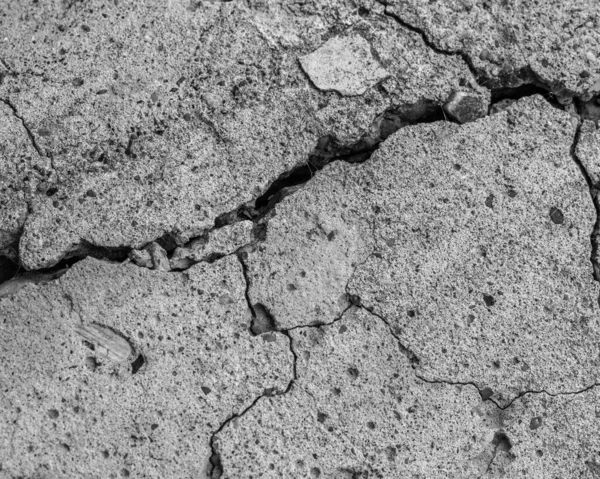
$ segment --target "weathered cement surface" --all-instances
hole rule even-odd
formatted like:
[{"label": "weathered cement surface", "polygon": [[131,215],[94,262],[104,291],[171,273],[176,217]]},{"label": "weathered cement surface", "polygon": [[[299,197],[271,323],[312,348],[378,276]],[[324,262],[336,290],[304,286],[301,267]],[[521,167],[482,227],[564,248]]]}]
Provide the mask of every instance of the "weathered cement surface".
[{"label": "weathered cement surface", "polygon": [[[239,4],[209,4],[192,9],[184,1],[111,4],[107,2],[62,5],[19,1],[2,6],[1,27],[8,49],[3,49],[2,60],[11,68],[0,86],[0,98],[8,100],[25,120],[43,154],[53,159],[54,173],[43,192],[33,195],[21,242],[21,261],[28,270],[51,265],[78,247],[82,240],[96,245],[140,247],[169,231],[181,237],[183,243],[213,225],[216,217],[260,195],[277,176],[306,160],[322,136],[330,135],[347,144],[367,134],[378,116],[390,107],[415,117],[442,103],[455,91],[470,92],[486,103],[486,93],[475,84],[465,63],[458,57],[434,53],[419,37],[382,14],[382,5],[372,4],[372,14],[363,17],[348,2],[334,2],[322,12],[260,14]],[[364,49],[369,47],[389,76],[377,86],[371,83],[362,96],[346,98],[314,88],[298,62],[327,42],[347,43],[346,37],[357,39]],[[335,25],[337,40],[327,39]],[[285,39],[277,36],[285,24]]]},{"label": "weathered cement surface", "polygon": [[500,113],[461,127],[445,122],[404,128],[386,141],[367,163],[355,166],[339,162],[328,166],[300,192],[282,201],[268,227],[266,242],[248,257],[251,302],[264,304],[282,329],[306,324],[331,322],[345,310],[351,297],[360,298],[361,304],[387,319],[404,344],[420,358],[419,369],[426,378],[475,383],[481,388],[492,388],[496,401],[505,404],[526,390],[576,391],[594,384],[598,378],[598,288],[592,277],[590,234],[597,218],[589,189],[570,152],[575,130],[567,114],[551,107],[540,96],[522,100]]},{"label": "weathered cement surface", "polygon": [[364,310],[351,309],[334,325],[317,328],[300,328],[291,333],[296,355],[298,377],[289,393],[280,397],[262,399],[240,419],[232,421],[216,436],[216,447],[221,455],[224,466],[223,478],[275,477],[409,477],[420,478],[477,476],[484,473],[495,449],[491,442],[498,424],[494,405],[483,403],[476,389],[469,386],[430,385],[416,378],[409,363],[385,323]]},{"label": "weathered cement surface", "polygon": [[598,434],[600,333],[597,279],[600,275],[595,202],[600,181],[598,2],[567,2],[348,0],[282,2],[278,0],[189,1],[71,0],[0,1],[0,479],[137,477],[178,478],[551,478],[600,477]]},{"label": "weathered cement surface", "polygon": [[407,24],[423,32],[436,47],[444,51],[462,53],[467,56],[474,68],[482,72],[490,81],[491,86],[515,86],[536,79],[549,86],[552,92],[571,98],[575,94],[600,91],[600,31],[598,27],[600,4],[592,0],[580,0],[565,2],[560,0],[536,1],[441,0],[437,1],[403,0],[382,0],[388,12]]},{"label": "weathered cement surface", "polygon": [[[259,396],[284,392],[292,378],[292,357],[287,336],[275,333],[266,337],[251,337],[247,331],[251,317],[244,298],[244,281],[240,264],[235,258],[226,258],[210,265],[202,263],[182,273],[162,273],[130,265],[120,265],[89,259],[79,263],[59,280],[45,285],[27,286],[14,295],[0,300],[0,419],[0,477],[43,477],[62,478],[85,477],[205,477],[210,467],[210,437],[228,417],[244,410]],[[89,349],[77,329],[82,325],[96,325],[111,329],[127,340],[135,352],[125,363],[118,363],[105,356],[97,344],[95,351]]]}]

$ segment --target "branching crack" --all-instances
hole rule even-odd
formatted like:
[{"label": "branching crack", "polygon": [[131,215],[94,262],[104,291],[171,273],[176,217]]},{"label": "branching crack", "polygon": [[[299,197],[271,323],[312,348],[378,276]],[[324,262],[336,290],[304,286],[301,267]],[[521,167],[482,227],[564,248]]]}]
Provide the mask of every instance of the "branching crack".
[{"label": "branching crack", "polygon": [[[216,437],[231,421],[242,417],[256,405],[260,399],[267,397],[282,396],[290,392],[294,384],[298,377],[297,368],[298,357],[293,345],[293,339],[288,331],[273,331],[264,334],[281,334],[287,337],[290,350],[293,359],[292,368],[292,377],[284,391],[269,393],[265,393],[255,398],[252,403],[241,412],[232,415],[223,422],[211,436],[209,443],[211,448],[210,467],[208,473],[209,479],[219,479],[223,473],[223,467],[220,454],[215,443]],[[248,307],[254,321],[256,314],[255,309],[250,300],[248,295],[249,285],[247,267],[241,255],[237,255],[242,268],[243,274],[246,284],[245,291],[245,295]]]}]

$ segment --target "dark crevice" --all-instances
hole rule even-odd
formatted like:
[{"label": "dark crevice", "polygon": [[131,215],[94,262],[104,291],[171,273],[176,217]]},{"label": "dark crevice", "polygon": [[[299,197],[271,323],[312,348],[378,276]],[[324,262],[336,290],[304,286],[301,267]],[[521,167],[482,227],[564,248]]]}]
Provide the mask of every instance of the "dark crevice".
[{"label": "dark crevice", "polygon": [[[415,373],[416,377],[422,381],[431,384],[440,384],[458,386],[470,386],[476,389],[481,397],[482,401],[489,401],[493,404],[500,409],[505,409],[509,406],[501,406],[496,400],[492,398],[493,391],[489,388],[482,388],[476,383],[471,381],[467,381],[461,382],[461,381],[439,380],[441,379],[434,380],[428,379],[424,377],[417,373]],[[514,400],[514,399],[509,403],[510,405]]]},{"label": "dark crevice", "polygon": [[400,351],[407,357],[412,368],[415,369],[419,366],[420,360],[416,354],[411,350],[403,344],[399,336],[400,332],[393,327],[388,320],[378,313],[374,312],[373,308],[365,306],[362,302],[359,297],[355,295],[353,300],[356,302],[355,306],[362,309],[381,320],[385,324],[389,330],[391,334],[396,340],[398,344]]},{"label": "dark crevice", "polygon": [[139,354],[137,358],[131,363],[132,369],[132,374],[136,374],[142,367],[145,363],[145,359],[143,355]]},{"label": "dark crevice", "polygon": [[380,3],[385,6],[384,13],[387,16],[395,20],[400,25],[406,29],[420,36],[425,45],[436,53],[447,56],[459,56],[468,67],[476,81],[481,85],[480,80],[480,76],[477,71],[468,55],[459,51],[447,51],[440,48],[431,40],[425,31],[408,23],[398,15],[388,10],[387,5],[387,1],[383,0],[379,0]]},{"label": "dark crevice", "polygon": [[17,261],[7,256],[0,256],[0,285],[4,282],[12,279],[18,275],[21,271],[21,268]]},{"label": "dark crevice", "polygon": [[527,83],[516,87],[504,87],[496,88],[491,90],[491,97],[490,108],[502,101],[509,100],[516,100],[535,95],[541,95],[551,106],[564,111],[564,107],[559,102],[556,96],[545,88],[539,85],[532,83]]},{"label": "dark crevice", "polygon": [[[577,94],[559,84],[553,84],[543,79],[528,65],[518,68],[503,68],[496,77],[490,77],[476,67],[468,54],[460,50],[445,50],[437,46],[426,31],[409,23],[400,16],[388,9],[388,0],[377,0],[385,7],[384,14],[393,19],[404,28],[420,36],[427,47],[439,54],[449,56],[459,56],[468,67],[479,86],[492,90],[492,97],[495,91],[518,90],[511,93],[517,95],[511,98],[516,99],[537,93],[542,94],[553,106],[557,103],[564,105],[572,103],[574,99],[586,96]],[[500,93],[502,95],[512,92]]]},{"label": "dark crevice", "polygon": [[277,391],[267,390],[259,396],[246,408],[238,414],[234,414],[224,421],[212,435],[209,442],[211,450],[211,455],[209,461],[209,466],[208,477],[211,479],[218,479],[222,477],[223,471],[223,466],[221,457],[215,443],[215,437],[233,420],[242,417],[258,403],[262,398],[269,397],[282,396],[288,393],[291,389],[297,378],[297,355],[294,349],[291,336],[286,332],[279,332],[288,337],[290,349],[293,359],[293,376],[284,391]]},{"label": "dark crevice", "polygon": [[315,174],[329,164],[339,160],[349,163],[363,163],[370,159],[381,143],[398,130],[409,125],[447,120],[441,106],[430,102],[425,102],[409,106],[397,107],[391,107],[387,109],[375,119],[368,133],[364,135],[357,141],[349,145],[341,144],[335,137],[328,135],[320,138],[314,150],[310,153],[306,162],[280,175],[254,203],[254,209],[259,219],[265,216],[265,213],[273,209],[284,197],[297,191],[298,187],[305,184],[313,178]]}]

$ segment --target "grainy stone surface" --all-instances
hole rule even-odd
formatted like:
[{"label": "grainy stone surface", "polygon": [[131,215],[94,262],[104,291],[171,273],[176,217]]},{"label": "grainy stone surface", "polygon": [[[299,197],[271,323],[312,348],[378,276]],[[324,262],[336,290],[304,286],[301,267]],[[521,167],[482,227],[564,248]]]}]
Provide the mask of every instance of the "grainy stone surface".
[{"label": "grainy stone surface", "polygon": [[560,0],[540,1],[510,1],[444,0],[433,2],[414,0],[385,0],[387,11],[413,27],[423,32],[436,47],[444,51],[464,53],[474,67],[484,73],[490,80],[491,85],[506,86],[517,86],[522,83],[537,79],[548,85],[553,92],[568,97],[589,91],[600,92],[600,62],[599,58],[600,34],[598,19],[600,3],[590,0],[581,0],[566,2]]},{"label": "grainy stone surface", "polygon": [[583,166],[593,184],[597,186],[600,185],[600,134],[596,126],[593,121],[586,120],[581,124],[580,136],[576,150],[576,154]]},{"label": "grainy stone surface", "polygon": [[[43,285],[28,285],[13,296],[0,298],[0,386],[0,477],[105,478],[130,477],[206,477],[210,466],[210,437],[229,416],[241,412],[266,391],[283,392],[292,378],[292,359],[287,336],[272,333],[267,341],[262,337],[252,337],[247,332],[250,315],[243,293],[245,285],[240,264],[235,258],[226,258],[210,265],[201,263],[182,273],[167,273],[88,259],[78,264],[57,281]],[[134,351],[129,361],[119,365],[104,350],[84,341],[77,331],[81,328],[107,331],[129,343]]]},{"label": "grainy stone surface", "polygon": [[600,350],[598,217],[600,86],[598,2],[451,0],[234,0],[230,1],[150,0],[7,0],[0,2],[0,479],[155,478],[549,478],[600,477],[598,434]]},{"label": "grainy stone surface", "polygon": [[477,477],[485,472],[494,452],[493,437],[499,426],[499,413],[492,404],[482,402],[477,390],[471,386],[452,386],[429,384],[417,379],[409,363],[384,322],[363,310],[351,309],[334,325],[317,328],[300,328],[291,333],[297,358],[297,378],[290,392],[282,397],[264,398],[242,417],[229,423],[216,437],[216,448],[220,452],[224,468],[223,478],[276,477],[333,477],[340,478],[367,477],[412,477],[416,478]]},{"label": "grainy stone surface", "polygon": [[264,305],[283,329],[314,322],[330,322],[344,310],[350,298],[359,298],[362,304],[388,319],[404,344],[421,359],[419,367],[426,378],[475,383],[494,390],[494,399],[504,404],[525,390],[576,391],[595,383],[598,377],[598,288],[592,277],[590,236],[595,222],[595,210],[584,178],[569,152],[575,132],[568,115],[551,107],[539,96],[518,101],[503,112],[461,127],[444,122],[405,128],[388,139],[365,165],[331,164],[295,196],[283,200],[269,224],[265,243],[249,256],[250,300]]},{"label": "grainy stone surface", "polygon": [[[204,3],[192,8],[185,2],[120,2],[116,5],[99,1],[86,4],[15,2],[0,7],[5,48],[1,57],[15,74],[6,76],[0,86],[0,98],[9,99],[28,125],[43,153],[53,158],[55,181],[47,187],[58,189],[51,197],[43,193],[33,196],[21,243],[21,262],[29,269],[51,266],[84,241],[95,245],[140,247],[170,231],[188,239],[212,226],[216,217],[259,196],[275,178],[297,164],[304,163],[322,135],[331,135],[343,142],[355,142],[386,109],[393,108],[416,117],[444,102],[455,91],[473,91],[470,71],[461,59],[432,52],[417,34],[408,31],[381,13],[381,5],[371,4],[372,13],[364,18],[346,2],[334,2],[322,12],[276,12],[269,15],[246,9],[242,3]],[[369,47],[390,76],[377,88],[372,87],[359,97],[345,98],[313,88],[298,61],[330,42],[346,42],[345,37],[357,39],[363,49]],[[279,34],[288,36],[291,44],[281,46]],[[327,40],[331,28],[340,32]]]}]

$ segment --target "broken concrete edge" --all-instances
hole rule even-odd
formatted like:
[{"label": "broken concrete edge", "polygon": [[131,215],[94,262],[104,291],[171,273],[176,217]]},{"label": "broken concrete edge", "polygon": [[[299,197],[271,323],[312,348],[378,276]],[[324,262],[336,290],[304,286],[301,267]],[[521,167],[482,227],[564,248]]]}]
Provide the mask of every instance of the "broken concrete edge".
[{"label": "broken concrete edge", "polygon": [[448,56],[459,56],[468,67],[479,87],[487,89],[491,91],[505,88],[507,84],[513,87],[511,80],[517,82],[516,87],[531,85],[542,89],[554,96],[561,105],[570,105],[575,99],[583,102],[587,102],[600,96],[589,92],[579,94],[560,85],[556,85],[542,78],[528,65],[516,71],[512,71],[507,73],[501,72],[498,78],[487,77],[482,71],[476,68],[470,57],[464,52],[460,50],[446,50],[436,45],[436,44],[424,30],[411,24],[396,13],[390,10],[387,0],[376,0],[385,7],[383,13],[394,20],[400,25],[408,30],[417,34],[421,37],[425,45],[437,53]]},{"label": "broken concrete edge", "polygon": [[[237,254],[248,248],[252,248],[264,240],[269,220],[276,207],[285,197],[295,193],[313,178],[314,174],[329,164],[338,161],[353,163],[367,162],[379,146],[389,136],[405,126],[438,121],[449,121],[446,117],[432,114],[425,108],[427,114],[411,121],[406,120],[406,111],[387,110],[374,120],[373,128],[375,135],[367,135],[352,145],[341,145],[329,137],[324,138],[323,146],[316,145],[311,156],[306,161],[279,175],[262,194],[254,199],[216,217],[213,226],[200,232],[195,236],[184,242],[177,231],[166,232],[160,237],[136,248],[130,246],[114,247],[104,247],[81,240],[74,250],[53,267],[30,271],[34,273],[55,273],[89,256],[101,259],[107,258],[118,261],[127,261],[132,251],[146,248],[154,242],[173,241],[178,246],[184,247],[216,230],[248,219],[254,223],[254,242],[243,246],[231,254]],[[595,279],[600,280],[600,267],[595,260],[598,244],[597,238],[600,232],[600,205],[597,198],[597,193],[585,168],[576,155],[576,149],[579,138],[582,119],[579,115],[577,128],[570,154],[579,167],[590,188],[590,193],[597,212],[597,222],[591,234],[592,250],[591,260]],[[527,85],[503,93],[512,99],[530,96],[531,91]],[[382,118],[387,115],[392,118],[392,122],[400,119],[401,124],[391,131],[383,132]],[[214,255],[201,261],[215,261],[226,255]],[[501,93],[490,106],[503,100]],[[546,96],[542,97],[554,107],[562,108],[552,103]],[[176,248],[165,248],[170,254]],[[175,271],[185,271],[186,267]],[[32,134],[27,130],[32,140]],[[200,261],[195,261],[189,267]],[[13,109],[16,117],[20,118]]]},{"label": "broken concrete edge", "polygon": [[[445,104],[419,104],[390,107],[377,116],[366,133],[353,144],[342,144],[330,135],[321,137],[307,159],[299,163],[273,180],[261,195],[215,218],[213,227],[200,232],[192,238],[182,238],[179,232],[174,230],[165,232],[160,237],[141,245],[124,245],[115,249],[129,250],[146,248],[150,244],[166,237],[174,239],[178,246],[184,246],[215,229],[248,219],[258,224],[265,224],[267,216],[285,196],[292,194],[313,178],[315,173],[334,161],[343,161],[351,163],[361,163],[367,161],[385,139],[405,126],[436,121],[453,121],[460,123],[465,121],[450,112],[449,105],[456,101],[456,95],[451,93]],[[531,83],[526,83],[520,87],[507,89],[503,88],[491,89],[479,85],[480,89],[488,92],[492,100],[489,104],[488,111],[480,113],[485,116],[490,114],[490,107],[506,98],[517,99],[544,91],[553,94],[544,85],[538,86]],[[14,106],[9,101],[0,98],[12,111],[15,117],[21,121],[35,149],[41,156],[45,156],[37,144],[34,136]],[[83,258],[89,255],[85,247],[90,245],[83,240],[76,244],[71,252],[63,256],[63,260],[74,256]],[[28,214],[24,221],[22,235],[28,220]],[[455,55],[459,53],[441,52],[447,55]],[[92,245],[97,249],[102,249],[102,245]],[[32,211],[28,201],[28,212]],[[561,108],[563,106],[553,104],[553,106]],[[450,120],[445,115],[449,112]],[[551,103],[550,98],[544,98]]]}]

